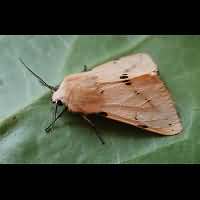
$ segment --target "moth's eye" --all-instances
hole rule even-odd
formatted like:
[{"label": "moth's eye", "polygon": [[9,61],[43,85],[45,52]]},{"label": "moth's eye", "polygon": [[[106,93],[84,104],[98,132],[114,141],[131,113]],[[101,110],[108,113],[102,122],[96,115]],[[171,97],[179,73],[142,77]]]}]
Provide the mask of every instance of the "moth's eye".
[{"label": "moth's eye", "polygon": [[57,102],[57,105],[62,106],[63,104],[59,99]]}]

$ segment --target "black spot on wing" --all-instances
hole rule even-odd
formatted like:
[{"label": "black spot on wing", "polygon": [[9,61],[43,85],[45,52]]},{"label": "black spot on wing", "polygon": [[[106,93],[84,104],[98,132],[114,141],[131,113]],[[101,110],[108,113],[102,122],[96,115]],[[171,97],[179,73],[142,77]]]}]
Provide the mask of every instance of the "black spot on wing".
[{"label": "black spot on wing", "polygon": [[150,102],[151,100],[152,99],[145,98],[145,100],[146,102]]},{"label": "black spot on wing", "polygon": [[130,82],[130,80],[126,79],[128,80],[125,80],[121,81],[125,83]]},{"label": "black spot on wing", "polygon": [[135,115],[135,120],[139,120],[138,119]]},{"label": "black spot on wing", "polygon": [[120,79],[125,79],[121,81],[127,85],[131,85],[131,83],[129,79],[128,78],[128,74],[127,73],[123,73],[120,77]]},{"label": "black spot on wing", "polygon": [[119,79],[124,79],[128,78],[128,75],[123,75],[119,77],[121,78]]},{"label": "black spot on wing", "polygon": [[96,114],[103,117],[105,117],[109,115],[105,112],[100,112]]},{"label": "black spot on wing", "polygon": [[135,91],[136,95],[139,95],[141,93],[135,90],[134,93]]},{"label": "black spot on wing", "polygon": [[139,128],[144,128],[144,129],[149,127],[146,125],[138,125]]}]

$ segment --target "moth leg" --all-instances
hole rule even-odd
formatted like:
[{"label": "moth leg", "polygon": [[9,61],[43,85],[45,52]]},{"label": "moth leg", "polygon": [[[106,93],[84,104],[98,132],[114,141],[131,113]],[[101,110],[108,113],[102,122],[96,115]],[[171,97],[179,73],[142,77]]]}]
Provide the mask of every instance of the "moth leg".
[{"label": "moth leg", "polygon": [[89,71],[86,65],[85,64],[83,69],[82,72],[86,72]]},{"label": "moth leg", "polygon": [[56,119],[58,107],[58,103],[57,105],[56,103],[54,115],[54,121]]},{"label": "moth leg", "polygon": [[65,111],[66,109],[65,107],[62,112],[56,117],[55,118],[52,122],[45,130],[45,132],[47,132],[48,133],[52,128],[55,123],[61,116]]},{"label": "moth leg", "polygon": [[96,135],[103,145],[104,144],[105,144],[104,140],[100,137],[99,133],[96,128],[93,122],[85,115],[81,115],[83,119],[87,121],[94,130],[96,134]]}]

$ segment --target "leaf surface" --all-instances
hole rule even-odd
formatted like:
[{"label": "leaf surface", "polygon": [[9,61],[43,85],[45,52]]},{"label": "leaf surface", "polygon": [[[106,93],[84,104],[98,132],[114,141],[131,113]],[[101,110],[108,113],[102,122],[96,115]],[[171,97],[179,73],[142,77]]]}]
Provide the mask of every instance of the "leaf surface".
[{"label": "leaf surface", "polygon": [[[198,155],[200,152],[199,122],[200,110],[200,94],[199,89],[200,61],[199,57],[200,43],[200,36],[0,36],[0,90],[1,94],[0,103],[0,163],[198,163],[200,160]],[[58,85],[66,75],[82,71],[84,64],[91,68],[97,65],[121,56],[139,52],[150,54],[158,66],[161,78],[164,81],[171,92],[183,124],[184,130],[181,134],[173,136],[161,136],[121,123],[111,120],[98,117],[93,119],[106,144],[102,145],[99,141],[91,128],[80,116],[70,113],[65,113],[63,117],[57,122],[53,132],[49,135],[45,134],[44,130],[51,121],[54,108],[50,101],[51,97],[51,93],[46,88],[42,87],[38,82],[21,64],[18,59],[19,57],[23,58],[24,62],[30,66],[32,70],[38,74],[47,82],[52,85]]]}]

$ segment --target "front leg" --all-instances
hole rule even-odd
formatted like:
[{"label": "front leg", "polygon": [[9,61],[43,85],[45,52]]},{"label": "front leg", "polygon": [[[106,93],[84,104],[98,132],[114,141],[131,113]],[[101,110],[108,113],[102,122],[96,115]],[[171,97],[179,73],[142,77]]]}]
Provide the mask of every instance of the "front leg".
[{"label": "front leg", "polygon": [[[55,112],[55,117],[53,121],[51,123],[45,130],[46,134],[47,133],[51,130],[55,123],[62,115],[66,110],[66,106],[62,111],[57,117]],[[56,111],[57,113],[57,110]]]}]

